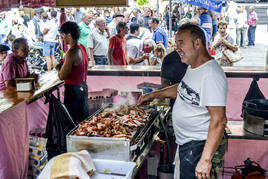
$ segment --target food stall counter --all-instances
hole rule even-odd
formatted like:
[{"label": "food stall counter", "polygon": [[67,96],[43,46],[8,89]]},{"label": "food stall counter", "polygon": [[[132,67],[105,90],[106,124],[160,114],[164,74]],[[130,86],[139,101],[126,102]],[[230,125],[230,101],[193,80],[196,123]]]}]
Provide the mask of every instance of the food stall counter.
[{"label": "food stall counter", "polygon": [[42,111],[46,110],[46,115],[48,110],[48,104],[46,107],[42,99],[38,99],[46,94],[46,92],[50,92],[60,86],[63,82],[59,80],[56,71],[52,71],[44,74],[40,77],[39,82],[40,86],[37,90],[29,92],[17,92],[15,88],[0,92],[0,151],[1,155],[0,156],[0,178],[27,178],[29,158],[29,132],[32,126],[40,125],[40,122],[44,117],[43,124],[47,124],[46,123],[47,116],[43,117]]},{"label": "food stall counter", "polygon": [[160,76],[161,67],[159,66],[133,66],[135,65],[122,66],[116,65],[118,66],[112,65],[97,65],[93,66],[90,66],[88,69],[88,75],[115,76]]},{"label": "food stall counter", "polygon": [[[118,66],[100,65],[96,65],[94,66],[90,66],[88,69],[88,75],[113,76],[160,76],[161,70],[161,66]],[[230,67],[222,67],[225,72],[227,77],[238,78],[248,78],[255,77],[264,78],[268,78],[268,69],[265,68],[267,67],[239,67],[234,66]]]},{"label": "food stall counter", "polygon": [[2,91],[0,91],[0,113],[1,113],[18,104],[24,101],[30,102],[38,98],[43,95],[47,92],[52,90],[62,84],[63,84],[63,81],[59,80],[57,76],[57,72],[56,71],[52,71],[44,74],[40,76],[39,83],[39,88],[36,90],[31,91],[27,92],[18,92],[15,87]]}]

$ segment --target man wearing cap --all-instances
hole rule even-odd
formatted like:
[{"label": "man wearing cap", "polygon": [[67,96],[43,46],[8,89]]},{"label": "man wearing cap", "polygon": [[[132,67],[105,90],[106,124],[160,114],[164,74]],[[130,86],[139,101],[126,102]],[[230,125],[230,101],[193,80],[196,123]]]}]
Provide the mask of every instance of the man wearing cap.
[{"label": "man wearing cap", "polygon": [[8,46],[1,44],[0,45],[0,61],[3,62],[7,55],[7,51],[11,50],[10,49]]},{"label": "man wearing cap", "polygon": [[119,22],[123,22],[124,20],[124,15],[120,14],[115,14],[113,17],[113,21],[110,23],[109,23],[107,27],[109,28],[110,35],[113,36],[117,34],[117,32],[116,27]]},{"label": "man wearing cap", "polygon": [[40,25],[39,24],[41,20],[41,15],[44,11],[43,8],[37,8],[39,9],[35,9],[34,14],[34,16],[28,24],[28,28],[30,32],[29,33],[30,38],[28,39],[31,40],[33,42],[39,42],[41,41],[43,37],[42,33],[40,29]]}]

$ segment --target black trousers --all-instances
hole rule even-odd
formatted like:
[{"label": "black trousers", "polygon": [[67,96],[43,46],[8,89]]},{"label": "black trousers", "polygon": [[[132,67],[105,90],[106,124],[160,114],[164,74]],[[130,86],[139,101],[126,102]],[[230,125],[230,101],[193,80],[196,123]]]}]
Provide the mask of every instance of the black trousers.
[{"label": "black trousers", "polygon": [[82,83],[79,85],[69,85],[65,84],[64,103],[74,122],[77,124],[79,123],[88,117],[89,113],[88,104],[88,88],[86,83]]}]

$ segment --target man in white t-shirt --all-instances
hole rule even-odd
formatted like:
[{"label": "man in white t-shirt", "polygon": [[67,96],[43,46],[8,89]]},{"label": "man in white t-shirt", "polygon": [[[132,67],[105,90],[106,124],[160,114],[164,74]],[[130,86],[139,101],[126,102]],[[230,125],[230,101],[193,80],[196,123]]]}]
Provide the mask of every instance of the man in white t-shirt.
[{"label": "man in white t-shirt", "polygon": [[[219,147],[223,147],[221,144],[224,134],[224,130],[226,122],[226,117],[225,110],[227,94],[227,80],[224,72],[215,60],[210,57],[206,49],[206,40],[203,32],[198,26],[190,24],[185,24],[180,27],[176,36],[176,40],[178,45],[177,50],[181,58],[181,61],[189,65],[185,75],[180,83],[149,94],[144,95],[140,100],[138,104],[142,104],[156,98],[177,98],[173,108],[172,115],[174,131],[178,148],[180,164],[180,179],[203,179],[217,176],[217,171],[221,164],[224,152],[219,152]],[[215,157],[221,156],[221,162],[216,163]],[[175,169],[178,170],[178,165]]]},{"label": "man in white t-shirt", "polygon": [[128,64],[133,65],[144,65],[143,61],[147,58],[147,56],[143,54],[142,47],[143,49],[143,42],[138,38],[139,32],[139,25],[136,23],[132,23],[130,26],[130,35],[126,38],[127,42],[127,56]]},{"label": "man in white t-shirt", "polygon": [[43,41],[44,39],[43,48],[43,55],[47,63],[47,67],[48,71],[56,67],[55,53],[56,39],[58,33],[59,27],[57,18],[57,11],[53,10],[51,12],[51,19],[46,19],[46,21],[44,21],[44,18],[40,23],[40,29],[43,35]]}]

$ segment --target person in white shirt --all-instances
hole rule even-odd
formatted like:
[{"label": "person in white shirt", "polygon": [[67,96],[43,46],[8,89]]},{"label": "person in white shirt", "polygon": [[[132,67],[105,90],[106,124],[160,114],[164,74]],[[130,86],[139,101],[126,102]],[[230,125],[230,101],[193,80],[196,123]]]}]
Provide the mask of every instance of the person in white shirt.
[{"label": "person in white shirt", "polygon": [[116,27],[119,22],[124,22],[124,15],[120,14],[116,14],[114,15],[113,16],[113,20],[110,24],[109,22],[108,26],[110,34],[111,37],[117,34],[117,32]]},{"label": "person in white shirt", "polygon": [[88,41],[87,45],[91,61],[92,61],[92,65],[108,65],[108,61],[107,57],[109,40],[110,34],[109,35],[109,30],[106,26],[105,18],[99,17],[96,20],[96,28],[93,29],[89,35]]},{"label": "person in white shirt", "polygon": [[40,23],[40,29],[43,34],[44,38],[43,36],[44,41],[43,44],[43,55],[47,63],[47,69],[48,71],[56,67],[56,62],[54,54],[55,54],[56,37],[58,33],[59,28],[58,21],[56,18],[57,16],[57,11],[53,10],[51,12],[51,20],[47,19],[42,19],[42,21]]},{"label": "person in white shirt", "polygon": [[81,12],[83,11],[79,8],[75,8],[73,12],[74,22],[76,22],[78,25],[82,20],[84,12]]},{"label": "person in white shirt", "polygon": [[149,29],[144,27],[145,21],[142,17],[139,17],[137,21],[138,25],[139,23],[140,28],[140,32],[138,37],[143,41],[147,40],[148,39],[152,39],[153,35],[150,31]]},{"label": "person in white shirt", "polygon": [[[246,46],[246,37],[247,25],[248,27],[247,22],[247,14],[244,10],[243,12],[243,7],[242,7],[238,9],[237,10],[237,14],[235,22],[236,22],[236,42],[237,46],[241,46],[245,48]],[[242,44],[241,42],[242,39]]]},{"label": "person in white shirt", "polygon": [[212,177],[217,178],[218,170],[222,165],[224,154],[224,129],[227,121],[225,109],[227,98],[227,93],[228,89],[226,76],[223,70],[215,60],[207,53],[205,36],[203,32],[198,26],[190,24],[186,24],[179,27],[176,37],[178,44],[177,50],[181,58],[181,61],[189,65],[183,78],[180,83],[142,96],[139,102],[139,105],[146,103],[155,98],[177,98],[173,108],[172,115],[174,131],[178,148],[180,167],[176,164],[175,171],[180,170],[180,179],[208,179]]},{"label": "person in white shirt", "polygon": [[126,38],[127,42],[127,56],[128,64],[131,65],[144,65],[143,61],[147,58],[149,58],[145,55],[144,55],[142,50],[143,48],[143,42],[138,38],[139,32],[139,25],[136,23],[131,23],[130,26],[130,35]]},{"label": "person in white shirt", "polygon": [[35,9],[34,13],[34,17],[28,22],[28,30],[29,38],[27,39],[29,42],[29,44],[37,43],[41,42],[43,37],[42,33],[40,29],[40,25],[39,25],[41,21],[41,15],[44,11],[43,8],[37,8],[39,9]]},{"label": "person in white shirt", "polygon": [[70,8],[66,8],[65,10],[66,16],[66,21],[70,21],[74,22],[75,21],[73,15],[72,14],[72,10]]}]

